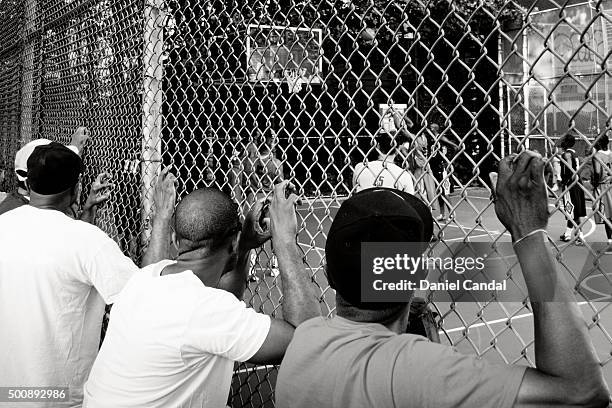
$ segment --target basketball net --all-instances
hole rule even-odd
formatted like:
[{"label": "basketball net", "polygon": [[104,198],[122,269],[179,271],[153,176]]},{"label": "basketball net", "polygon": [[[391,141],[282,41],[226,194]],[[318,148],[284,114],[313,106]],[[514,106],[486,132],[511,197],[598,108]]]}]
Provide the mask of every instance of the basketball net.
[{"label": "basketball net", "polygon": [[300,70],[288,69],[283,71],[288,84],[290,92],[294,93],[298,93],[302,88],[303,83],[304,79],[301,74]]}]

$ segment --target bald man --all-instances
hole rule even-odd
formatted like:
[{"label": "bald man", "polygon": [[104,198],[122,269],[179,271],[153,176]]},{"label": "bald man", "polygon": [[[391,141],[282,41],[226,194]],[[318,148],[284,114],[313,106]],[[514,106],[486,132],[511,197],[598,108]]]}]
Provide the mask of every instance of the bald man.
[{"label": "bald man", "polygon": [[[305,270],[296,244],[297,226],[295,207],[297,196],[287,194],[287,181],[275,186],[265,228],[260,225],[262,205],[259,201],[247,216],[243,228],[239,224],[238,205],[218,189],[208,188],[195,191],[182,200],[175,211],[175,240],[179,253],[177,261],[165,260],[145,268],[130,280],[113,307],[105,340],[85,386],[85,407],[225,407],[229,394],[234,361],[261,364],[280,363],[293,334],[295,327],[305,320],[320,315],[320,307],[308,274]],[[283,292],[282,319],[273,319],[250,308],[240,301],[246,287],[248,257],[251,250],[263,244],[271,236],[279,260]]]}]

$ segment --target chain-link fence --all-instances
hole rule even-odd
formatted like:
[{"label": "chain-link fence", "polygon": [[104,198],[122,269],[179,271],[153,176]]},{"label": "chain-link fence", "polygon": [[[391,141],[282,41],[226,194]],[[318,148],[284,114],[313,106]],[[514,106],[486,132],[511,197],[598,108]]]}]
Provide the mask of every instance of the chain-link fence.
[{"label": "chain-link fence", "polygon": [[[325,234],[340,203],[353,191],[352,176],[355,165],[376,157],[376,134],[395,127],[389,107],[413,123],[411,133],[430,137],[427,159],[443,175],[433,195],[424,197],[435,207],[439,197],[451,220],[437,222],[438,245],[465,240],[489,240],[493,248],[509,237],[493,215],[488,176],[503,155],[528,147],[553,158],[555,140],[569,131],[577,136],[581,165],[577,181],[590,202],[599,203],[589,184],[592,146],[595,138],[610,131],[612,1],[577,2],[476,0],[317,0],[313,1],[159,0],[0,0],[0,191],[13,189],[13,153],[27,140],[42,137],[65,141],[77,126],[88,126],[92,135],[85,152],[85,187],[101,170],[110,173],[116,186],[111,201],[99,213],[99,225],[121,244],[122,249],[137,260],[148,238],[153,182],[162,165],[170,165],[178,176],[180,197],[204,185],[215,185],[232,195],[246,209],[266,189],[261,174],[275,170],[293,181],[302,196],[300,241],[307,267],[330,315],[334,310],[334,296],[323,275]],[[487,358],[532,365],[532,333],[523,326],[531,312],[528,303],[505,304],[492,299],[485,303],[437,303],[443,340]],[[580,265],[571,263],[573,245],[553,247],[562,265],[576,281],[576,290],[609,383],[612,379],[611,277],[604,258],[588,241],[607,241],[592,212],[580,220],[593,261],[599,299],[583,295]],[[253,277],[244,299],[256,308],[272,315],[280,313],[281,290],[274,275],[275,260],[267,246],[252,261]],[[230,399],[232,406],[272,405],[276,368],[242,366],[237,369]],[[566,229],[562,189],[551,193],[551,234]],[[457,145],[440,164],[442,135]],[[427,126],[438,123],[441,133],[432,140]]]}]

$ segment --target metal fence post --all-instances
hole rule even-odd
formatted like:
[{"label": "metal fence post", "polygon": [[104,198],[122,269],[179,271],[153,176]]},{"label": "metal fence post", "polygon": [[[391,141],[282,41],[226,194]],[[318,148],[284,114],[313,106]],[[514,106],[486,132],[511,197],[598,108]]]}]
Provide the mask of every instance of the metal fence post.
[{"label": "metal fence post", "polygon": [[147,0],[144,6],[144,29],[143,70],[144,74],[143,81],[143,129],[141,174],[142,178],[142,189],[141,193],[142,201],[142,224],[141,247],[143,248],[147,245],[151,232],[151,219],[153,208],[153,194],[155,182],[160,171],[161,163],[161,131],[163,118],[161,110],[163,99],[162,79],[163,75],[163,26],[165,19],[164,5],[163,0]]},{"label": "metal fence post", "polygon": [[23,52],[22,56],[23,62],[23,68],[21,81],[21,128],[20,132],[21,144],[31,141],[35,132],[33,131],[34,95],[35,59],[35,46],[37,41],[36,32],[38,27],[37,20],[37,0],[25,0],[23,36]]}]

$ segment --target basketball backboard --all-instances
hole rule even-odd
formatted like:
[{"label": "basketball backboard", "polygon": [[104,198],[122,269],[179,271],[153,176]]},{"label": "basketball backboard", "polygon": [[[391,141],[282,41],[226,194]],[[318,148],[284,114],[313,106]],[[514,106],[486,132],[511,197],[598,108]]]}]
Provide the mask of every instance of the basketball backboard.
[{"label": "basketball backboard", "polygon": [[249,25],[247,39],[247,78],[249,82],[269,81],[280,82],[287,82],[285,71],[298,72],[304,81],[316,84],[321,83],[323,66],[322,53],[322,30],[315,28],[306,28],[260,25]]}]

